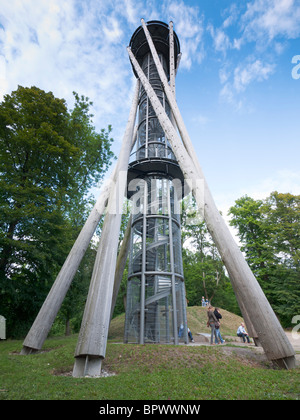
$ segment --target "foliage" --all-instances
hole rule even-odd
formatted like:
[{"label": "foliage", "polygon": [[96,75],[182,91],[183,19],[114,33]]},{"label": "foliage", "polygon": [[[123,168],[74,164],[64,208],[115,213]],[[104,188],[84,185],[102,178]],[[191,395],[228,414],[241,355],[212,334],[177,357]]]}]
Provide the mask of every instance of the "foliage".
[{"label": "foliage", "polygon": [[231,284],[220,256],[216,247],[208,231],[205,223],[201,217],[197,216],[195,200],[188,198],[183,200],[182,207],[182,228],[183,260],[184,274],[188,304],[191,306],[196,305],[201,305],[202,296],[210,301],[213,305],[222,307],[239,314],[239,310]]},{"label": "foliage", "polygon": [[91,200],[87,195],[88,190],[103,178],[113,155],[110,149],[112,141],[109,137],[111,127],[96,134],[89,112],[91,104],[86,97],[80,97],[74,92],[75,102],[73,110],[69,111],[64,100],[55,98],[51,92],[46,93],[36,87],[26,88],[20,86],[10,95],[6,95],[0,106],[0,278],[0,303],[1,313],[7,318],[9,335],[18,336],[29,327],[66,257],[84,222]]},{"label": "foliage", "polygon": [[289,194],[282,194],[274,192],[264,200],[255,200],[247,195],[235,201],[235,206],[231,207],[229,212],[232,216],[231,225],[237,228],[243,251],[250,266],[257,278],[265,294],[284,326],[290,326],[293,316],[300,313],[300,234],[300,196]]},{"label": "foliage", "polygon": [[77,271],[56,318],[49,335],[69,335],[73,333],[79,332],[86,300],[88,292],[93,269],[96,255],[96,248],[92,243],[87,250]]}]

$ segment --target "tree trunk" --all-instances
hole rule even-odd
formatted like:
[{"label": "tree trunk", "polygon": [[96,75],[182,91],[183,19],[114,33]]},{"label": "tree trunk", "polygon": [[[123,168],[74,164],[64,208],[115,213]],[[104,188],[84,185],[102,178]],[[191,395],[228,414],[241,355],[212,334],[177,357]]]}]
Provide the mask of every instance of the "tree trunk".
[{"label": "tree trunk", "polygon": [[65,327],[65,336],[69,336],[71,333],[70,319],[69,318],[66,320]]}]

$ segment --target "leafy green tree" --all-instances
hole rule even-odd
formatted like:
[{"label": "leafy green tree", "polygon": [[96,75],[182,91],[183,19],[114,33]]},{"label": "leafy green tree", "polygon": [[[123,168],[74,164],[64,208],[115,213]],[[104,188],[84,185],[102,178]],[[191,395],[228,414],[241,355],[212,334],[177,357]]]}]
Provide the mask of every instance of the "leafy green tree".
[{"label": "leafy green tree", "polygon": [[277,313],[282,320],[285,326],[289,326],[294,315],[300,314],[300,211],[300,195],[284,194],[273,192],[265,201],[265,205],[263,209],[267,225],[271,231],[270,236],[269,245],[275,254],[276,262],[276,266],[272,273],[272,281],[273,285],[271,298],[274,302]]},{"label": "leafy green tree", "polygon": [[88,292],[95,260],[97,250],[95,244],[92,243],[86,252],[78,269],[65,298],[59,311],[51,331],[50,330],[50,335],[61,335],[63,334],[68,335],[79,332],[80,328],[85,305],[86,299]]},{"label": "leafy green tree", "polygon": [[254,274],[259,277],[266,290],[270,285],[270,276],[276,259],[275,254],[268,244],[270,239],[271,231],[270,225],[266,224],[266,221],[263,209],[264,208],[264,204],[262,200],[255,200],[248,196],[244,196],[235,201],[235,206],[230,208],[229,212],[232,217],[230,225],[237,228],[239,237],[241,242],[241,249],[245,254],[248,262]]},{"label": "leafy green tree", "polygon": [[87,196],[88,190],[104,176],[113,155],[110,149],[112,140],[109,136],[111,127],[96,134],[89,111],[91,104],[86,97],[80,97],[74,93],[75,101],[73,110],[69,111],[65,101],[57,98],[50,92],[46,93],[36,87],[26,88],[19,86],[17,90],[6,96],[0,105],[0,310],[8,321],[8,330],[10,335],[20,335],[31,323],[82,226],[91,198]]},{"label": "leafy green tree", "polygon": [[[182,220],[183,264],[187,298],[190,305],[201,305],[202,295],[211,302],[230,311],[235,312],[239,311],[230,281],[226,275],[225,269],[223,263],[215,245],[208,231],[205,223],[197,213],[195,200],[189,198],[183,200],[182,207]],[[185,200],[188,200],[188,206]]]},{"label": "leafy green tree", "polygon": [[229,213],[232,217],[230,224],[237,228],[243,251],[250,266],[257,278],[268,299],[284,326],[289,326],[293,316],[300,313],[300,286],[299,282],[300,266],[300,257],[299,253],[300,243],[299,235],[300,223],[300,196],[295,196],[291,194],[281,194],[273,191],[265,200],[255,200],[247,196],[242,197],[235,202],[235,206],[231,207]]}]

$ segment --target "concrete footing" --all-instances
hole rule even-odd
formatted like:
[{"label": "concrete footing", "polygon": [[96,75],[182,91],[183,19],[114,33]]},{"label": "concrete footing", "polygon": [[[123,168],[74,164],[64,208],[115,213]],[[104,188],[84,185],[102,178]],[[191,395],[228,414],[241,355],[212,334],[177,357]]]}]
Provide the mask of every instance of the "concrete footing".
[{"label": "concrete footing", "polygon": [[101,367],[103,358],[102,357],[86,355],[84,356],[80,356],[75,358],[75,360],[72,377],[99,377],[101,374]]}]

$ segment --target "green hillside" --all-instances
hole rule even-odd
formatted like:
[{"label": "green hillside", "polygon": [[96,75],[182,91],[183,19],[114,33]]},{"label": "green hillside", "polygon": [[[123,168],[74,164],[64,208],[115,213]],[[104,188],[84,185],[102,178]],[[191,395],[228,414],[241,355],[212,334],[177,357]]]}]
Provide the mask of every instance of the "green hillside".
[{"label": "green hillside", "polygon": [[[187,307],[187,313],[188,325],[194,336],[198,333],[209,333],[210,329],[206,327],[207,319],[207,308],[203,307],[196,306]],[[224,335],[231,335],[236,336],[236,331],[238,327],[242,321],[242,318],[234,314],[220,308],[220,311],[222,315],[221,326],[221,333]],[[109,331],[109,339],[123,342],[124,328],[125,314],[121,314],[112,320]]]}]

